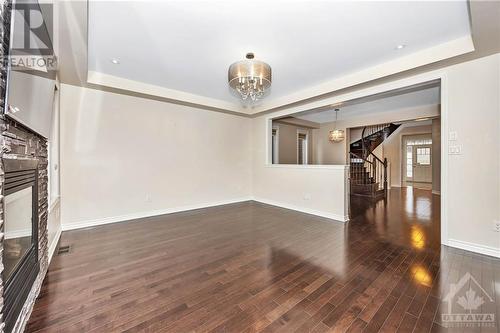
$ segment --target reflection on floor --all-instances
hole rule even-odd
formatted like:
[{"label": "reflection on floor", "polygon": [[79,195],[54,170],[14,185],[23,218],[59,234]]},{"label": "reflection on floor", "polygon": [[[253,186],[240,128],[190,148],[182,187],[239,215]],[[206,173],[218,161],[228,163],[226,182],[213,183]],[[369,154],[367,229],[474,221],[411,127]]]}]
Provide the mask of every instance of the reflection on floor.
[{"label": "reflection on floor", "polygon": [[403,181],[403,187],[410,187],[418,189],[428,190],[432,190],[432,183],[418,182]]},{"label": "reflection on floor", "polygon": [[[438,199],[427,192],[391,191],[388,201],[371,206],[358,203],[355,217],[348,225],[298,212],[252,202],[217,207],[67,232],[62,235],[61,245],[71,245],[71,252],[54,257],[27,328],[28,332],[255,332],[324,332],[328,331],[413,332],[444,331],[441,313],[464,313],[463,304],[471,312],[493,313],[496,318],[483,324],[497,325],[500,289],[500,260],[446,247],[440,248],[436,232],[439,214]],[[460,329],[460,331],[497,331],[490,327]],[[479,289],[471,281],[468,271],[484,289]],[[473,307],[480,303],[474,296],[483,296],[479,310]],[[457,282],[454,295],[448,294],[451,286]],[[443,300],[449,295],[451,307]],[[471,288],[475,293],[464,294]]]},{"label": "reflection on floor", "polygon": [[440,247],[440,196],[434,195],[428,190],[423,190],[410,188],[394,188],[388,191],[387,199],[383,199],[374,203],[363,198],[352,196],[351,201],[351,215],[353,219],[352,223],[360,223],[372,225],[378,237],[392,243],[400,245],[413,247],[415,249],[433,249],[438,250]]}]

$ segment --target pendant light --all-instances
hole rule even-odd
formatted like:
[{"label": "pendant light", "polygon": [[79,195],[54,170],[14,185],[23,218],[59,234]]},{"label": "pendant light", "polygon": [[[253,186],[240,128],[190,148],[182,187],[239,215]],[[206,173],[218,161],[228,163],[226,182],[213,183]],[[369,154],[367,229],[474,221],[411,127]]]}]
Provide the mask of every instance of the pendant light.
[{"label": "pendant light", "polygon": [[265,62],[254,59],[254,53],[246,53],[246,60],[239,61],[234,63],[229,67],[228,76],[228,83],[234,94],[244,101],[249,101],[254,102],[264,97],[270,90],[272,80],[271,67]]},{"label": "pendant light", "polygon": [[[329,132],[329,141],[337,143],[343,141],[345,137],[345,133],[344,130],[340,129],[334,129],[334,130]],[[335,126],[337,126],[338,114],[339,111],[341,111],[337,108],[336,110],[335,108],[335,113],[336,117],[335,118]]]}]

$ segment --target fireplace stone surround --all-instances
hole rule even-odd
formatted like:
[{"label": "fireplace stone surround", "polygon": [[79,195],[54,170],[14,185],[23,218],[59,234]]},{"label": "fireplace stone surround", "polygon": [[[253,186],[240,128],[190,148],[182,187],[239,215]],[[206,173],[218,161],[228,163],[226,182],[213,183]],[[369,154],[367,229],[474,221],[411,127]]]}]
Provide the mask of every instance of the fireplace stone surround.
[{"label": "fireplace stone surround", "polygon": [[[4,186],[5,182],[4,163],[5,159],[29,159],[38,161],[38,251],[39,271],[17,319],[12,328],[11,332],[23,332],[38,295],[48,267],[48,236],[47,231],[48,209],[48,159],[47,140],[29,129],[6,117],[4,113],[7,75],[5,67],[0,67],[0,146],[1,150],[0,179],[0,274],[3,270],[2,253],[4,246]],[[8,55],[10,27],[11,2],[4,0],[0,0],[0,33],[2,40],[0,47],[0,58]],[[5,332],[4,311],[4,282],[2,277],[0,281],[0,333]]]}]

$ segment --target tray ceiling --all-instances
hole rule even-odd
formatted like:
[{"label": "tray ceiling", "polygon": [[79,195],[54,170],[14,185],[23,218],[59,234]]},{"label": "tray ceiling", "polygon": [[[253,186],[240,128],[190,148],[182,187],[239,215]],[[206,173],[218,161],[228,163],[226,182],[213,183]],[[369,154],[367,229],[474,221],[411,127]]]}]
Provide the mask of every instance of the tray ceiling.
[{"label": "tray ceiling", "polygon": [[[90,1],[88,17],[88,58],[89,82],[156,95],[191,103],[238,111],[244,109],[238,100],[230,94],[227,83],[227,69],[232,62],[242,59],[249,50],[273,67],[273,82],[271,94],[255,107],[260,110],[285,104],[290,95],[290,102],[296,101],[303,91],[306,99],[322,92],[318,87],[352,74],[401,59],[410,59],[411,55],[471,36],[467,1],[419,2],[338,2],[314,1],[294,2],[272,1],[261,2],[227,1],[128,1],[121,2],[105,1]],[[438,61],[429,56],[427,62]],[[117,59],[120,64],[113,64],[112,59]],[[397,45],[406,45],[398,50]]]}]

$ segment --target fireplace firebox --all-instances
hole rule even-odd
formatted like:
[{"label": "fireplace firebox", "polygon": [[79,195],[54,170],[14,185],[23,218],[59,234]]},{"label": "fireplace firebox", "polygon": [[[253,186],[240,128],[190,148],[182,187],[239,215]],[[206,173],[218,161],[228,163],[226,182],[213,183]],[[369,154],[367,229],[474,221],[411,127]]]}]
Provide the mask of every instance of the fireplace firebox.
[{"label": "fireplace firebox", "polygon": [[5,174],[4,193],[4,240],[3,259],[4,269],[2,278],[4,282],[4,317],[6,333],[11,331],[32,287],[40,269],[38,254],[38,161],[33,159],[2,159]]}]

